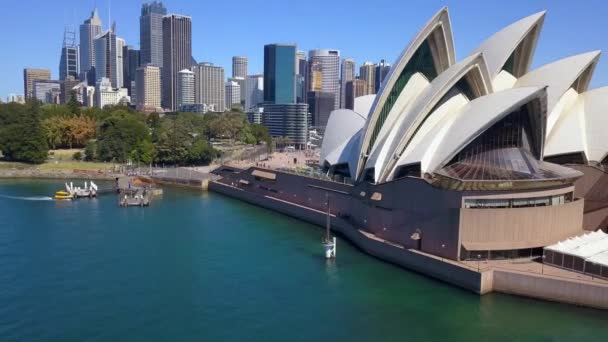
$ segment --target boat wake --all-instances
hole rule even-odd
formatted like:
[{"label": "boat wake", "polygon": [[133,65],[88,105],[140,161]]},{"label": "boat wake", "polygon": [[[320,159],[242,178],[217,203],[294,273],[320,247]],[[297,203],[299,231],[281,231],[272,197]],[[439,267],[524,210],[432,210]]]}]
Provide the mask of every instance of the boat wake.
[{"label": "boat wake", "polygon": [[16,196],[4,195],[0,194],[0,198],[29,201],[52,201],[53,199],[52,197],[44,196],[36,196],[28,197]]}]

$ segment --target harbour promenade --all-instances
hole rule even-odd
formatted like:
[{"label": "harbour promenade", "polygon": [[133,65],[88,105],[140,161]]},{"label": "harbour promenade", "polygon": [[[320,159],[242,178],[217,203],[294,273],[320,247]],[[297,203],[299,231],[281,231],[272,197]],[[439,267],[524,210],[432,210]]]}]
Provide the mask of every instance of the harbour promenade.
[{"label": "harbour promenade", "polygon": [[[457,261],[422,252],[376,236],[363,227],[358,227],[352,224],[348,217],[342,217],[339,213],[340,209],[333,209],[339,215],[332,214],[332,229],[346,238],[357,247],[369,254],[383,260],[482,295],[487,293],[498,292],[608,310],[608,281],[587,276],[545,265],[530,258],[515,259],[501,261],[495,260]],[[253,166],[242,164],[240,169],[234,163],[214,171],[223,178],[209,182],[209,190],[229,196],[291,216],[324,227],[326,216],[325,212],[306,203],[314,203],[329,191],[337,197],[351,197],[352,186],[346,183],[338,183],[316,177],[298,175],[295,171],[298,162],[292,164],[292,172],[285,172],[283,162],[292,162],[293,154],[280,158],[275,157],[269,163],[263,162]],[[307,200],[297,197],[303,193],[311,197]],[[253,190],[266,188],[272,191]]]}]

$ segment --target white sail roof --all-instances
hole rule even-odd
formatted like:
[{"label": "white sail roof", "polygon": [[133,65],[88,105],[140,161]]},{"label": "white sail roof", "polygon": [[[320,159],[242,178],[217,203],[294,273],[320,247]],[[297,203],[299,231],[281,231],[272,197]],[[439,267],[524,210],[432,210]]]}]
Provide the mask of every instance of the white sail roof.
[{"label": "white sail roof", "polygon": [[538,87],[521,88],[509,89],[478,98],[461,109],[450,125],[443,126],[427,150],[421,164],[421,173],[433,173],[447,164],[454,156],[495,123],[518,108],[536,98],[544,96],[544,88]]}]

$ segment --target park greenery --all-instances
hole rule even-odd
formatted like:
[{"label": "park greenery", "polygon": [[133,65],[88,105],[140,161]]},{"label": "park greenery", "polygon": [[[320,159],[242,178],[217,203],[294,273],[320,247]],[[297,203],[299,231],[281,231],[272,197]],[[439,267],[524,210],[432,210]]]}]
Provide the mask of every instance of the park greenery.
[{"label": "park greenery", "polygon": [[29,101],[25,104],[10,103],[0,105],[0,149],[4,160],[37,164],[43,163],[47,160],[49,149],[82,149],[84,152],[75,152],[72,159],[88,161],[123,163],[129,161],[142,164],[189,165],[206,165],[219,156],[221,152],[212,146],[214,141],[222,141],[231,144],[266,144],[269,148],[273,144],[265,126],[248,123],[245,114],[237,109],[222,113],[197,114],[193,113],[176,113],[161,115],[157,113],[145,114],[124,106],[107,107],[103,109],[79,107],[74,100],[65,105],[43,105],[36,101]]}]

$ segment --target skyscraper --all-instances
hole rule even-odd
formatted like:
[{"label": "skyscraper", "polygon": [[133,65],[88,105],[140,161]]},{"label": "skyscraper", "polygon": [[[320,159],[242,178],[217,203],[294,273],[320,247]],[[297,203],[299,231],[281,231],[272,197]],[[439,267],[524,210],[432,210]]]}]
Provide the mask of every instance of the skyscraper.
[{"label": "skyscraper", "polygon": [[309,89],[312,91],[319,91],[332,93],[334,94],[335,108],[339,108],[340,104],[340,54],[339,50],[323,49],[309,51],[309,58],[308,62],[310,66],[314,65],[316,68],[320,68],[321,78],[321,89]]},{"label": "skyscraper", "polygon": [[192,28],[191,17],[175,14],[171,14],[163,17],[163,67],[162,71],[163,107],[173,111],[177,109],[177,77],[180,70],[192,68]]},{"label": "skyscraper", "polygon": [[160,79],[161,75],[159,66],[147,65],[141,67],[136,70],[136,89],[137,109],[141,111],[150,112],[157,110],[161,105],[161,81]]},{"label": "skyscraper", "polygon": [[283,137],[288,138],[298,149],[304,149],[308,141],[308,133],[309,121],[308,104],[304,103],[287,103],[283,104],[265,104],[262,119],[263,123],[268,129],[270,135],[274,137]]},{"label": "skyscraper", "polygon": [[37,99],[43,103],[48,103],[59,104],[60,102],[61,85],[59,81],[55,80],[35,79],[33,82],[33,98]]},{"label": "skyscraper", "polygon": [[225,84],[225,96],[226,98],[225,103],[227,108],[230,109],[236,106],[240,106],[241,90],[240,86],[237,82],[231,81],[227,81]]},{"label": "skyscraper", "polygon": [[374,64],[370,62],[365,62],[360,68],[359,78],[366,82],[367,90],[367,94],[374,94],[376,93],[375,89],[376,69]]},{"label": "skyscraper", "polygon": [[198,104],[204,105],[212,111],[219,112],[225,112],[224,77],[224,69],[211,63],[201,63],[192,67],[195,74],[195,103]]},{"label": "skyscraper", "polygon": [[114,25],[111,29],[100,35],[95,38],[95,70],[97,79],[105,78],[109,79],[113,88],[122,88],[124,83],[123,80],[123,48],[125,44],[124,39],[116,37]]},{"label": "skyscraper", "polygon": [[247,57],[243,56],[233,56],[232,59],[232,77],[235,78],[241,78],[245,79],[247,77],[248,67],[248,61]]},{"label": "skyscraper", "polygon": [[297,75],[303,75],[303,77],[306,73],[306,52],[304,51],[297,51],[296,56],[295,64],[296,72]]},{"label": "skyscraper", "polygon": [[160,67],[163,67],[163,17],[168,13],[162,2],[154,1],[150,3],[144,3],[142,6],[140,20],[140,39],[141,61],[141,65],[150,64]]},{"label": "skyscraper", "polygon": [[378,93],[379,90],[382,82],[383,82],[385,78],[388,74],[391,68],[390,64],[386,63],[384,59],[382,59],[381,62],[376,65],[375,80],[375,93]]},{"label": "skyscraper", "polygon": [[73,94],[73,88],[77,86],[80,83],[79,80],[72,75],[67,76],[65,79],[60,81],[60,100],[61,104],[65,104],[69,102],[70,101]]},{"label": "skyscraper", "polygon": [[308,103],[312,121],[311,126],[316,128],[320,128],[324,129],[327,124],[330,114],[335,108],[335,94],[327,92],[314,91],[312,92],[308,92],[307,103]]},{"label": "skyscraper", "polygon": [[72,31],[66,28],[64,35],[59,68],[59,80],[65,80],[68,76],[72,76],[75,78],[79,78],[79,49],[76,43],[76,32],[72,30]]},{"label": "skyscraper", "polygon": [[184,69],[178,73],[177,92],[178,97],[177,101],[178,107],[180,110],[183,105],[191,105],[195,103],[195,76],[193,72],[188,69]]},{"label": "skyscraper", "polygon": [[345,100],[345,108],[353,110],[354,108],[354,100],[358,97],[370,94],[369,91],[369,87],[366,81],[361,79],[355,79],[346,83]]},{"label": "skyscraper", "polygon": [[50,80],[51,76],[50,70],[46,69],[39,69],[27,68],[23,70],[24,88],[24,95],[26,99],[34,98],[34,89],[33,85],[35,80]]},{"label": "skyscraper", "polygon": [[[102,22],[98,15],[97,9],[94,9],[89,19],[85,20],[83,24],[80,27],[80,70],[83,75],[80,79],[84,79],[91,68],[95,66],[95,51],[94,40],[98,35],[102,33]],[[88,80],[90,85],[95,85],[96,79]]]},{"label": "skyscraper", "polygon": [[136,97],[136,93],[135,89],[137,69],[140,67],[140,50],[135,49],[131,46],[123,46],[123,87],[127,89],[129,94],[132,98]]},{"label": "skyscraper", "polygon": [[351,81],[355,78],[355,60],[351,58],[347,58],[342,60],[341,73],[341,85],[340,104],[340,108],[346,108],[346,84]]},{"label": "skyscraper", "polygon": [[296,44],[270,44],[264,46],[264,101],[270,103],[295,103],[296,99],[295,88],[295,64]]},{"label": "skyscraper", "polygon": [[246,80],[245,93],[245,110],[247,111],[253,108],[258,106],[258,104],[262,103],[264,99],[263,95],[263,85],[264,87],[263,75],[249,75]]}]

